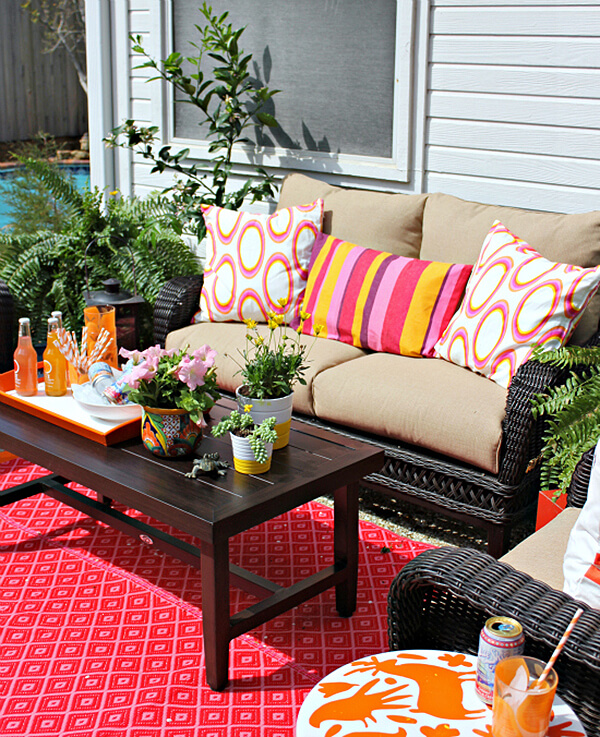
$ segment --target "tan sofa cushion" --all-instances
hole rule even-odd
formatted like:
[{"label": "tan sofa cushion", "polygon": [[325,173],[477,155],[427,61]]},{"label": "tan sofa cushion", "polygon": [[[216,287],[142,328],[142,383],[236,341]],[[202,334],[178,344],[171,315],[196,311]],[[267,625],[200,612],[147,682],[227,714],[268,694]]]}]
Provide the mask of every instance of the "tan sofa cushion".
[{"label": "tan sofa cushion", "polygon": [[539,530],[519,544],[500,559],[517,569],[528,574],[537,580],[543,581],[553,588],[562,591],[564,582],[563,569],[563,561],[570,533],[580,513],[581,509],[569,507]]},{"label": "tan sofa cushion", "polygon": [[407,257],[418,258],[421,244],[423,208],[428,195],[412,195],[348,189],[333,186],[302,174],[294,173],[285,177],[280,194],[278,208],[307,204],[318,198],[324,199],[324,232],[359,245]]},{"label": "tan sofa cushion", "polygon": [[[204,344],[208,344],[218,352],[216,363],[219,388],[232,393],[243,383],[241,375],[236,374],[240,367],[234,362],[243,360],[237,350],[243,350],[246,344],[245,338],[247,330],[243,323],[213,323],[207,322],[193,325],[171,332],[167,337],[166,348],[178,349],[188,345],[193,350]],[[365,352],[352,346],[332,340],[315,338],[308,336],[300,336],[300,341],[310,347],[309,365],[304,377],[307,382],[306,386],[297,384],[294,391],[294,410],[306,414],[313,415],[312,384],[315,376],[325,370],[347,361],[365,356]],[[269,329],[260,327],[258,331],[266,336]]]},{"label": "tan sofa cushion", "polygon": [[430,449],[463,461],[493,473],[497,473],[502,432],[501,424],[505,414],[506,390],[485,378],[442,360],[416,358],[380,353],[376,353],[337,366],[317,375],[313,382],[314,409],[319,418]]},{"label": "tan sofa cushion", "polygon": [[[440,193],[428,195],[423,214],[423,232],[420,259],[458,263],[475,263],[481,250],[484,239],[495,220],[499,220],[516,235],[527,242],[545,257],[554,261],[588,267],[600,265],[600,211],[578,214],[564,214],[524,210],[516,208],[481,204]],[[587,308],[575,332],[573,340],[580,343],[588,339],[597,329],[600,318],[600,296],[596,295]]]}]

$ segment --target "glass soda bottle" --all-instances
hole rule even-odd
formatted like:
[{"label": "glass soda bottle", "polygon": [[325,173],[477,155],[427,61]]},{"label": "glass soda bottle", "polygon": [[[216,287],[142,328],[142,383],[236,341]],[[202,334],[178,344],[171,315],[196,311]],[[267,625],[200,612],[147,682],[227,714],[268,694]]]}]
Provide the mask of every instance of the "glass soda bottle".
[{"label": "glass soda bottle", "polygon": [[30,322],[29,318],[19,318],[19,332],[17,348],[14,355],[15,389],[17,394],[23,396],[34,396],[37,392],[37,355],[32,343],[31,337]]},{"label": "glass soda bottle", "polygon": [[59,349],[56,341],[58,328],[58,320],[54,317],[48,318],[48,330],[47,345],[43,355],[44,363],[44,373],[45,391],[48,396],[61,396],[65,394],[67,390],[66,381],[66,360]]},{"label": "glass soda bottle", "polygon": [[[62,312],[57,310],[51,312],[51,317],[58,319],[58,328],[59,330],[63,327],[62,322]],[[65,373],[66,378],[66,384],[67,388],[70,386],[69,365],[65,358],[66,374]]]}]

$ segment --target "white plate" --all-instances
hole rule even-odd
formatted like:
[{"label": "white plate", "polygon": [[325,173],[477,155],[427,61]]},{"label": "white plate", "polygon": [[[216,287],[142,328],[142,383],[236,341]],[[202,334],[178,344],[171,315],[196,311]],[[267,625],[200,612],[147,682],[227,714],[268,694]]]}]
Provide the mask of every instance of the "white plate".
[{"label": "white plate", "polygon": [[124,421],[141,417],[142,413],[142,409],[140,405],[130,403],[119,405],[107,403],[103,403],[100,397],[92,388],[90,382],[80,385],[73,384],[71,388],[73,396],[77,403],[88,412],[91,416],[103,419],[116,421],[120,420]]}]

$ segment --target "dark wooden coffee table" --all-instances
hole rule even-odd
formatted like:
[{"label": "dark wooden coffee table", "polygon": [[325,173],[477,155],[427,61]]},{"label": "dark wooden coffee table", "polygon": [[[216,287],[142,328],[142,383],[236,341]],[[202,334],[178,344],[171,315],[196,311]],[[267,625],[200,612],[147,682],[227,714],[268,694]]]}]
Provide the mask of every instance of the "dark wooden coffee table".
[{"label": "dark wooden coffee table", "polygon": [[[0,493],[0,506],[42,492],[201,570],[203,630],[207,683],[216,691],[228,684],[229,641],[334,586],[336,590],[336,608],[341,616],[350,616],[355,611],[358,561],[358,480],[381,467],[384,460],[383,452],[372,446],[293,420],[289,447],[275,452],[271,470],[262,476],[243,476],[232,469],[221,479],[188,479],[184,474],[192,469],[192,460],[160,460],[149,454],[138,439],[107,447],[6,405],[0,405],[0,447],[51,470],[51,475]],[[229,562],[229,538],[297,507],[325,493],[334,493],[334,558],[330,566],[284,589]],[[195,537],[194,546],[113,508],[113,500]],[[262,598],[259,602],[230,617],[230,584]],[[219,452],[223,460],[232,461],[229,439],[204,436],[197,453]],[[96,500],[64,486],[72,480],[96,491]],[[215,421],[234,406],[231,400],[222,400],[212,412]]]}]

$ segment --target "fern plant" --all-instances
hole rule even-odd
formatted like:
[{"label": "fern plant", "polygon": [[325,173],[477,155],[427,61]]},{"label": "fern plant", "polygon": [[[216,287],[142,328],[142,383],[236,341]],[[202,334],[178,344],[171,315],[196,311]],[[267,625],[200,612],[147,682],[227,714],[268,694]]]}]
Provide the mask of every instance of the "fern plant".
[{"label": "fern plant", "polygon": [[[152,307],[161,286],[173,276],[201,273],[198,258],[181,237],[181,224],[174,219],[170,209],[159,197],[146,200],[128,199],[112,195],[106,204],[100,191],[80,191],[58,171],[44,162],[27,158],[23,162],[61,203],[68,216],[67,225],[59,232],[41,230],[23,234],[0,233],[0,276],[7,284],[15,300],[17,316],[30,316],[34,341],[43,342],[46,332],[45,319],[53,309],[63,312],[63,323],[68,330],[79,330],[83,324],[84,295],[87,286],[85,268],[87,263],[90,290],[101,289],[103,280],[111,276],[119,279],[125,289],[132,291],[134,286],[132,262],[138,291]],[[149,324],[142,330],[148,336]],[[122,240],[128,244],[128,248],[121,247]]]},{"label": "fern plant", "polygon": [[569,345],[553,351],[535,353],[532,359],[542,363],[548,363],[562,369],[571,370],[567,379],[560,385],[550,388],[546,393],[537,395],[533,398],[532,411],[535,418],[545,417],[547,422],[543,438],[543,447],[540,455],[541,463],[541,484],[544,489],[557,488],[559,493],[566,493],[575,469],[583,453],[594,447],[600,437],[600,347],[582,347]]}]

